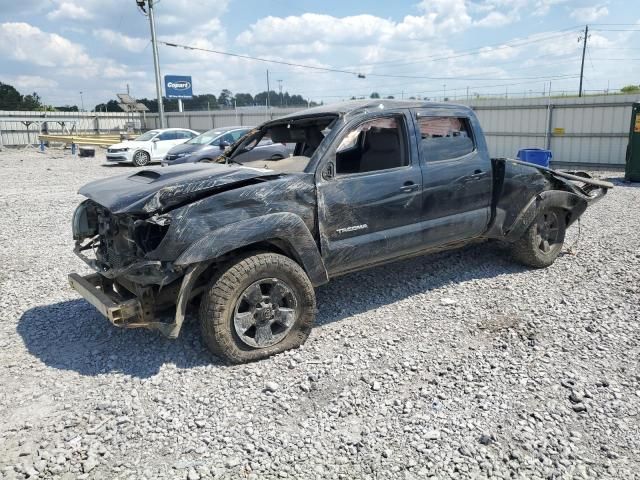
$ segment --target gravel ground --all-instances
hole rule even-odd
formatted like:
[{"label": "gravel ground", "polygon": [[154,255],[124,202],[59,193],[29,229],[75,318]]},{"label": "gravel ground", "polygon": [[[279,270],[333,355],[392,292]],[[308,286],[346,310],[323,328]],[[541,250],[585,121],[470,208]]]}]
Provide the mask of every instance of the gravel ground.
[{"label": "gravel ground", "polygon": [[[487,244],[401,262],[337,279],[318,289],[318,324],[304,348],[249,365],[227,366],[207,353],[194,322],[186,325],[179,340],[166,340],[154,332],[117,330],[67,286],[67,273],[88,270],[72,253],[70,218],[80,198],[75,191],[91,179],[133,171],[131,167],[105,166],[102,159],[77,159],[56,150],[43,154],[25,150],[0,153],[0,478],[172,478],[450,478],[640,478],[640,188],[617,181],[617,188],[584,215],[579,243],[547,270],[528,270],[512,263],[501,247]],[[578,239],[575,226],[569,234],[569,244]],[[620,173],[599,173],[599,177],[620,177]]]}]

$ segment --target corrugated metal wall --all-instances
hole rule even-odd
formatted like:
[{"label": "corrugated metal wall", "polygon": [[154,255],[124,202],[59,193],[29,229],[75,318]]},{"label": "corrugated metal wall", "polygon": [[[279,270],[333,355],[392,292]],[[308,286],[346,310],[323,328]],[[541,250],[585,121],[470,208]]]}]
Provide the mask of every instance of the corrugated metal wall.
[{"label": "corrugated metal wall", "polygon": [[[474,100],[466,103],[476,111],[486,135],[491,155],[495,157],[515,157],[518,150],[526,147],[549,148],[553,153],[553,164],[601,167],[620,167],[624,166],[632,103],[640,101],[640,95],[604,95],[590,97]],[[223,111],[172,112],[166,114],[168,126],[189,128],[199,131],[204,131],[212,128],[239,125],[252,126],[302,109],[293,108],[283,109],[275,108],[268,113],[263,109],[243,109]],[[79,131],[100,132],[124,130],[127,122],[135,118],[147,129],[159,127],[157,114],[147,114],[145,119],[122,113],[101,113],[53,112],[46,115],[76,120]],[[40,115],[44,112],[0,112],[0,145],[23,145],[27,143],[26,128],[15,115],[29,116]],[[61,127],[49,121],[50,132],[61,132]],[[36,138],[32,132],[31,143]]]},{"label": "corrugated metal wall", "polygon": [[547,148],[553,152],[553,165],[576,165],[600,167],[614,166],[619,167],[624,165],[632,103],[640,101],[640,95],[604,95],[574,98],[478,100],[467,102],[476,112],[484,129],[491,155],[497,157],[514,157],[519,149],[528,147]]},{"label": "corrugated metal wall", "polygon": [[38,143],[38,135],[44,127],[45,122],[48,133],[57,134],[70,132],[94,134],[100,133],[123,132],[127,130],[128,125],[138,129],[142,128],[142,122],[139,114],[128,114],[124,112],[103,113],[87,112],[52,112],[30,111],[0,111],[0,146],[17,146]]},{"label": "corrugated metal wall", "polygon": [[[207,130],[218,127],[239,126],[256,126],[268,120],[278,118],[291,113],[302,110],[302,108],[276,108],[267,113],[266,109],[254,109],[248,110],[238,109],[238,111],[231,110],[227,110],[180,112],[165,113],[167,123],[167,127],[175,127],[190,128],[199,131]],[[147,128],[159,128],[158,115],[147,115]]]}]

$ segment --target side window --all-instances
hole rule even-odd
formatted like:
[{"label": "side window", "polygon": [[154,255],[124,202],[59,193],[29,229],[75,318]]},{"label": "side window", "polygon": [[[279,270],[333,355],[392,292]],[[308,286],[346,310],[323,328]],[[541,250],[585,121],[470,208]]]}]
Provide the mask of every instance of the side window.
[{"label": "side window", "polygon": [[233,142],[232,143],[236,141],[244,135],[247,131],[245,130],[237,130],[230,132],[230,134],[233,138]]},{"label": "side window", "polygon": [[400,167],[408,165],[401,117],[382,117],[367,121],[355,127],[344,136],[339,145],[336,152],[336,175],[376,171]]},{"label": "side window", "polygon": [[419,117],[418,121],[421,137],[421,142],[420,146],[422,155],[428,162],[457,158],[471,153],[475,148],[470,126],[468,118],[448,117]]},{"label": "side window", "polygon": [[160,141],[171,140],[175,140],[177,137],[176,131],[168,131],[161,133],[158,138]]},{"label": "side window", "polygon": [[177,132],[177,139],[190,139],[194,137],[195,135],[191,132],[184,130],[182,130]]}]

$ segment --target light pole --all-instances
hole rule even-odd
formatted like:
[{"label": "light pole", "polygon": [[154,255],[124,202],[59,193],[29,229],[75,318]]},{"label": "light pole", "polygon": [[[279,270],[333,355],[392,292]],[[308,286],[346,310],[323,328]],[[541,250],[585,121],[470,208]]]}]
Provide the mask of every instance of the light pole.
[{"label": "light pole", "polygon": [[80,94],[81,104],[81,111],[84,111],[83,94],[83,92],[81,91],[78,93]]},{"label": "light pole", "polygon": [[162,91],[160,75],[160,71],[159,58],[156,38],[155,23],[153,10],[154,0],[136,0],[137,6],[144,12],[145,3],[148,3],[148,14],[150,26],[152,50],[153,54],[155,76],[156,90],[158,106],[158,111],[160,123],[160,128],[166,128],[164,110],[162,99]]}]

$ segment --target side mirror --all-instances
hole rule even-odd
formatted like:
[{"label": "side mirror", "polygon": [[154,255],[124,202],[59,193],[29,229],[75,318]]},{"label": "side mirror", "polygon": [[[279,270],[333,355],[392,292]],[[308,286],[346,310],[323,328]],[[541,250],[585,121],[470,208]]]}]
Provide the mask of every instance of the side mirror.
[{"label": "side mirror", "polygon": [[324,168],[322,172],[322,177],[324,180],[328,180],[333,178],[335,174],[334,168],[334,164],[330,161]]},{"label": "side mirror", "polygon": [[154,143],[159,141],[160,140],[159,137],[156,137],[152,139],[152,143],[153,141]]},{"label": "side mirror", "polygon": [[220,141],[219,146],[222,151],[228,147],[229,147],[230,143],[226,141]]}]

